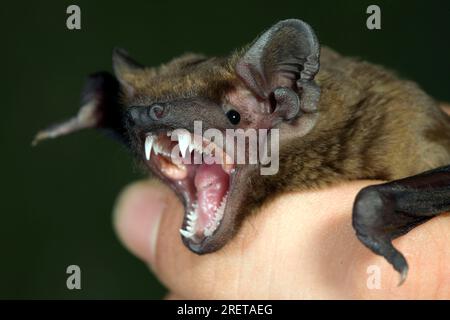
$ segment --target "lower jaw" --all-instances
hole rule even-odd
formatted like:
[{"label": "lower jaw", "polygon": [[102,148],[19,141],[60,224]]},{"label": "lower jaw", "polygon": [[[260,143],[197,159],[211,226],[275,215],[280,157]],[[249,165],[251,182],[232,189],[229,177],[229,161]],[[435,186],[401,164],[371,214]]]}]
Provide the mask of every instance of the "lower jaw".
[{"label": "lower jaw", "polygon": [[[177,141],[168,138],[169,134],[153,134],[145,136],[145,155],[147,159],[147,164],[153,172],[157,173],[185,202],[185,217],[180,231],[184,243],[192,250],[197,252],[209,242],[220,228],[226,205],[227,195],[230,189],[236,168],[232,165],[209,164],[211,160],[211,154],[205,155],[204,150],[208,149],[210,142],[201,142],[203,149],[199,151],[199,142],[194,142],[193,148],[187,148],[186,139],[180,139],[180,134]],[[172,151],[182,150],[183,157],[173,161]],[[222,149],[214,149],[216,154],[220,155],[220,159],[227,156]],[[189,136],[189,141],[195,141],[195,137]],[[199,159],[203,159],[199,164],[195,164]],[[183,148],[179,147],[182,142]]]},{"label": "lower jaw", "polygon": [[[220,227],[226,205],[227,195],[230,189],[232,180],[233,173],[228,174],[222,170],[220,165],[212,165],[202,164],[200,165],[190,165],[186,167],[188,172],[185,179],[175,180],[160,171],[158,173],[174,190],[184,202],[185,206],[185,212],[182,226],[180,230],[184,244],[191,250],[199,254],[209,252],[206,244],[214,237],[216,232]],[[187,232],[193,234],[188,237]]]},{"label": "lower jaw", "polygon": [[190,181],[193,192],[186,193],[182,191],[185,195],[184,197],[186,209],[182,226],[180,230],[183,240],[193,251],[199,252],[204,243],[213,237],[220,226],[223,218],[231,184],[231,176],[224,172],[219,165],[208,165],[202,164],[197,167],[194,173],[194,177]]}]

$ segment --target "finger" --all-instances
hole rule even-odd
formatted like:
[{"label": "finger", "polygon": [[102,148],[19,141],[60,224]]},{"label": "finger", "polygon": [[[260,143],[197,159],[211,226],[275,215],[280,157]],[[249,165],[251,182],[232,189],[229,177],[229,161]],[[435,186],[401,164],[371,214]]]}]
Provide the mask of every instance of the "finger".
[{"label": "finger", "polygon": [[153,259],[155,252],[157,238],[161,216],[167,208],[172,195],[166,187],[154,181],[147,180],[132,184],[126,188],[118,198],[114,210],[113,219],[113,223],[120,239],[127,248],[134,254],[141,259],[150,263]]}]

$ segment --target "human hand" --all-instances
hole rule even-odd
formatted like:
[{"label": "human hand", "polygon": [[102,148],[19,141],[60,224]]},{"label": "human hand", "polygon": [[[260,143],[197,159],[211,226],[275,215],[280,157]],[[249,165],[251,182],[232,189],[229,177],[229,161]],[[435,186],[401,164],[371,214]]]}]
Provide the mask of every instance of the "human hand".
[{"label": "human hand", "polygon": [[[258,213],[247,218],[236,236],[222,249],[216,252],[200,256],[189,251],[181,242],[179,231],[183,216],[183,207],[171,190],[156,181],[142,181],[127,187],[116,203],[114,224],[121,240],[128,249],[147,264],[170,292],[169,298],[200,299],[450,299],[450,214],[443,214],[414,229],[392,243],[406,256],[410,267],[408,277],[403,285],[398,287],[399,274],[382,258],[374,254],[359,242],[351,225],[351,215],[354,198],[361,188],[380,181],[355,181],[327,188],[319,191],[299,192],[286,194],[265,205]],[[380,281],[379,289],[373,279],[379,275]]]}]

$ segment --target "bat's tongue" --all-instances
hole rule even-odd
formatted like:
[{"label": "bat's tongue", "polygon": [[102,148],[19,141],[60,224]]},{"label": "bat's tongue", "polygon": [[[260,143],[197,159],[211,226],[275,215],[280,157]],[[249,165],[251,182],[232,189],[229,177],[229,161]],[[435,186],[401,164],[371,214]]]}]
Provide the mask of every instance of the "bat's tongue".
[{"label": "bat's tongue", "polygon": [[229,175],[222,169],[221,165],[214,164],[210,165],[206,164],[201,164],[197,170],[194,181],[197,192],[197,196],[198,214],[200,226],[204,228],[209,226],[214,220],[214,216],[229,188]]}]

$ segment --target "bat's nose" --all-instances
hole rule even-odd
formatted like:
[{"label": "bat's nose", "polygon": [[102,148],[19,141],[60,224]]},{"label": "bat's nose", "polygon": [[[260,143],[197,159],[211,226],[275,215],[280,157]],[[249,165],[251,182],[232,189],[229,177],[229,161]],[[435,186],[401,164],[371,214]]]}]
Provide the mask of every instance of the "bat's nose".
[{"label": "bat's nose", "polygon": [[129,108],[127,113],[129,121],[133,124],[144,126],[155,122],[160,121],[166,117],[168,112],[168,106],[165,104],[161,104],[153,104],[149,106],[134,106]]}]

